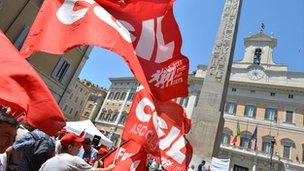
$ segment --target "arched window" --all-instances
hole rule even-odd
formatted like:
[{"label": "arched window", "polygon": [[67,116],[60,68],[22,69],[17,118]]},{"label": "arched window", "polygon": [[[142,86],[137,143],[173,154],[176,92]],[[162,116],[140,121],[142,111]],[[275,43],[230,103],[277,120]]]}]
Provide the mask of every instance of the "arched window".
[{"label": "arched window", "polygon": [[109,100],[113,99],[114,93],[112,91],[109,95],[108,99],[111,99]]},{"label": "arched window", "polygon": [[241,132],[240,143],[240,147],[241,147],[245,149],[250,149],[251,147],[251,142],[250,140],[252,136],[252,133],[248,131],[243,131]]},{"label": "arched window", "polygon": [[230,144],[232,133],[233,135],[233,131],[230,129],[226,127],[223,129],[222,140],[222,144]]},{"label": "arched window", "polygon": [[104,108],[103,108],[99,117],[98,120],[103,120],[104,117],[105,119],[105,115],[107,112],[108,111]]},{"label": "arched window", "polygon": [[127,113],[128,112],[124,111],[122,113],[121,119],[120,117],[119,124],[120,124],[124,125],[126,120]]},{"label": "arched window", "polygon": [[124,100],[126,96],[126,92],[123,92],[120,97],[120,100]]},{"label": "arched window", "polygon": [[115,110],[113,115],[111,119],[111,122],[115,122],[119,113],[119,111],[117,110]]},{"label": "arched window", "polygon": [[283,138],[285,139],[281,139],[281,143],[283,151],[282,152],[282,157],[285,158],[289,159],[291,158],[291,154],[290,156],[292,148],[295,148],[295,144],[294,141],[288,138]]},{"label": "arched window", "polygon": [[107,121],[109,121],[111,116],[113,112],[110,108],[105,116],[104,120]]},{"label": "arched window", "polygon": [[119,99],[120,95],[120,92],[116,92],[114,97],[114,101],[115,100]]},{"label": "arched window", "polygon": [[260,65],[261,59],[262,49],[258,48],[256,49],[255,50],[253,61],[254,64]]}]

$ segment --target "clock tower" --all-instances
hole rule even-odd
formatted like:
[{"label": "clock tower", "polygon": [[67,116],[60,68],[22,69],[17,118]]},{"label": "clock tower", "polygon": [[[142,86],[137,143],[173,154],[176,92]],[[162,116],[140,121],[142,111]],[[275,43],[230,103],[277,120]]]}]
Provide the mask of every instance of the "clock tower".
[{"label": "clock tower", "polygon": [[287,65],[281,64],[276,64],[273,60],[273,51],[277,44],[277,39],[272,36],[267,35],[264,31],[265,26],[262,23],[261,29],[258,33],[249,36],[244,39],[245,51],[243,59],[239,61],[233,63],[232,70],[232,75],[238,76],[239,73],[247,74],[247,78],[252,81],[267,80],[268,75],[273,71],[278,71],[287,72]]}]

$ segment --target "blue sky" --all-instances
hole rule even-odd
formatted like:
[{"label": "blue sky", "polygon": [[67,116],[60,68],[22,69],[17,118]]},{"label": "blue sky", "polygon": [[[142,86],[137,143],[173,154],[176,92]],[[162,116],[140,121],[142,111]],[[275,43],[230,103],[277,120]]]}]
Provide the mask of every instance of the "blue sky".
[{"label": "blue sky", "polygon": [[[265,32],[270,35],[272,32],[278,40],[278,44],[274,52],[274,62],[278,63],[289,64],[289,71],[304,72],[304,0],[243,0],[242,12],[240,20],[234,57],[234,61],[239,60],[243,57],[244,51],[243,39],[251,33],[253,34],[259,32],[260,23],[264,22],[266,27]],[[225,1],[226,0],[176,0],[174,9],[175,16],[181,30],[183,40],[182,53],[188,57],[190,62],[190,72],[194,71],[199,64],[208,64],[215,39]],[[109,51],[96,47],[93,50],[80,75],[80,78],[89,80],[98,85],[108,88],[110,85],[109,77],[114,77],[133,76],[122,58]]]}]

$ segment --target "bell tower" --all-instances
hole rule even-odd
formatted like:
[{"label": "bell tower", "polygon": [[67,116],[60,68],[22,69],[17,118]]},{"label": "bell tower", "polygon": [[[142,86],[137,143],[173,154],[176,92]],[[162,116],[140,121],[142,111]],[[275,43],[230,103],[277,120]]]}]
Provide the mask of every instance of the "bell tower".
[{"label": "bell tower", "polygon": [[277,44],[277,39],[264,33],[264,30],[265,26],[262,22],[261,28],[259,33],[249,36],[244,39],[245,51],[244,58],[239,62],[242,63],[249,63],[257,65],[263,65],[267,64],[274,65],[273,58],[273,51]]}]

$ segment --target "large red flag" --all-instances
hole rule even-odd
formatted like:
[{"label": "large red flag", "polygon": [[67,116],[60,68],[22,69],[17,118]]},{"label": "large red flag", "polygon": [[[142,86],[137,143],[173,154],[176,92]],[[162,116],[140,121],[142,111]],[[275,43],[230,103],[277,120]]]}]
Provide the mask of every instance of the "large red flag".
[{"label": "large red flag", "polygon": [[123,144],[115,150],[111,152],[108,156],[104,158],[104,166],[107,166],[113,163],[115,157],[116,157],[115,164],[116,165],[113,171],[122,171],[126,170],[131,171],[141,171],[145,170],[147,157],[147,154],[143,147],[137,143],[133,141],[129,141]]},{"label": "large red flag", "polygon": [[181,54],[181,37],[178,26],[173,15],[173,0],[161,0],[153,1],[139,0],[125,1],[125,3],[121,3],[117,1],[99,0],[97,4],[94,0],[45,0],[32,27],[23,47],[21,52],[26,58],[36,51],[42,51],[50,53],[61,54],[76,46],[83,45],[96,45],[110,50],[115,52],[124,58],[138,81],[151,91],[156,98],[165,101],[176,97],[187,96],[188,92],[187,83],[189,63],[187,58]]},{"label": "large red flag", "polygon": [[0,83],[0,104],[10,107],[14,110],[18,111],[22,111],[25,113],[27,122],[34,127],[39,129],[49,134],[50,136],[54,134],[65,126],[65,120],[63,115],[60,109],[48,88],[42,80],[37,73],[32,67],[25,59],[20,56],[17,50],[5,36],[0,30],[0,76],[1,74]]},{"label": "large red flag", "polygon": [[153,98],[149,92],[142,87],[140,87],[135,95],[125,126],[122,137],[125,140],[133,140],[144,146],[147,152],[155,156],[160,158],[163,165],[166,169],[186,170],[192,156],[192,145],[186,140],[185,136],[190,129],[190,123],[186,116],[184,109],[178,104],[172,101],[162,102]]}]

